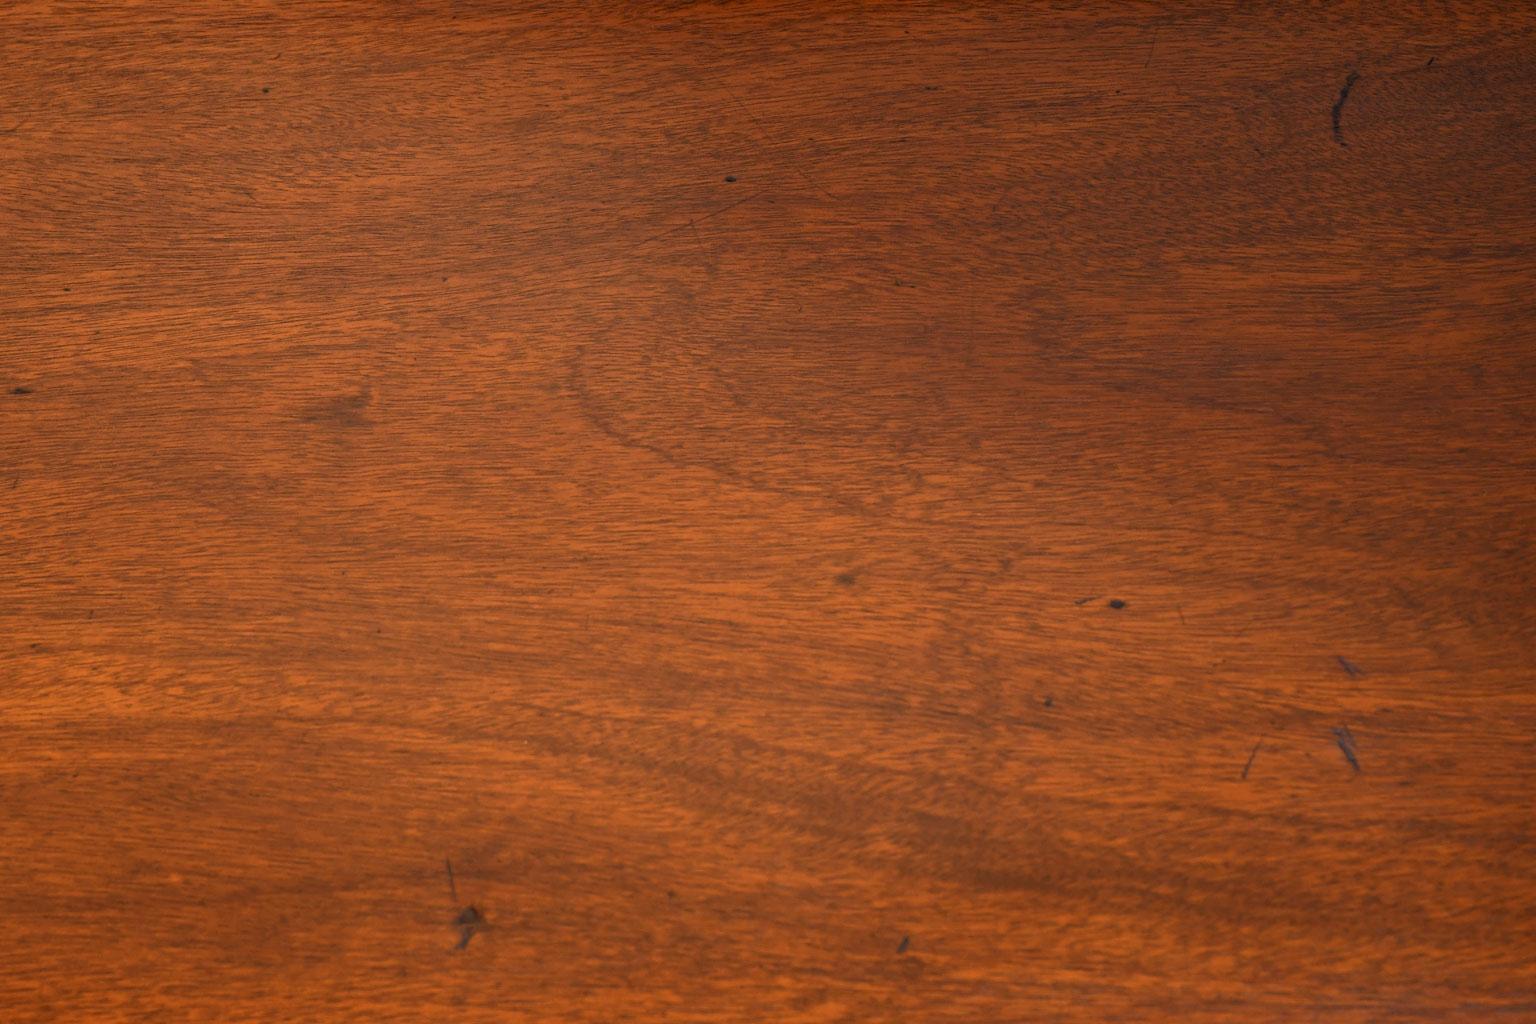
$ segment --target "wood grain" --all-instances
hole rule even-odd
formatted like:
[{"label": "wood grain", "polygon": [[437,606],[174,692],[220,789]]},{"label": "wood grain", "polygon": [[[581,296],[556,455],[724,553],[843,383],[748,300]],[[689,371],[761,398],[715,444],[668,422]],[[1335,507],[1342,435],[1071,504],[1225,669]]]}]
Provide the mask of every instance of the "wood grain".
[{"label": "wood grain", "polygon": [[13,0],[0,11],[0,906],[0,1017],[7,1021],[1536,1021],[1536,616],[1532,616],[1536,484],[1536,6],[1504,3],[1052,6],[929,4],[80,3]]}]

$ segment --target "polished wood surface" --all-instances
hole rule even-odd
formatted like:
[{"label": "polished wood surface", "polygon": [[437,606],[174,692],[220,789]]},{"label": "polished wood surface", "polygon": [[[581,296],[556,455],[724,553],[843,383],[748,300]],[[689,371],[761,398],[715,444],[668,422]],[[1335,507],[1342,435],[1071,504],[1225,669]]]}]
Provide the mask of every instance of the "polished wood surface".
[{"label": "polished wood surface", "polygon": [[1536,555],[1536,8],[1529,4],[1033,5],[323,3],[12,3],[0,9],[0,729],[0,1020],[31,1021],[1536,1021]]}]

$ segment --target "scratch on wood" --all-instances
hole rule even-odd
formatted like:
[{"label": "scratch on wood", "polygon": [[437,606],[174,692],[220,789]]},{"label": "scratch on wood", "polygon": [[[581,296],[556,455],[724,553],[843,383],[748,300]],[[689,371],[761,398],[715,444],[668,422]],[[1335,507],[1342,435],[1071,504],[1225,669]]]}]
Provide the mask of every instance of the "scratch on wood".
[{"label": "scratch on wood", "polygon": [[1355,743],[1352,736],[1347,727],[1339,727],[1332,730],[1335,741],[1344,757],[1356,774],[1362,771],[1357,756]]},{"label": "scratch on wood", "polygon": [[709,220],[755,199],[764,194],[764,190],[723,205],[682,223],[674,225],[639,240],[617,255],[624,258],[644,246],[682,230],[692,227],[696,230],[696,223]]},{"label": "scratch on wood", "polygon": [[703,268],[707,273],[710,269],[708,252],[703,242],[695,221],[690,218],[689,227],[693,236],[697,250],[699,254]]},{"label": "scratch on wood", "polygon": [[458,898],[455,879],[450,859],[445,856],[445,867],[447,876],[450,886],[450,890],[453,903],[458,904]]},{"label": "scratch on wood", "polygon": [[1250,754],[1241,772],[1241,780],[1247,780],[1251,767],[1262,744],[1262,737],[1254,745]]},{"label": "scratch on wood", "polygon": [[[733,91],[727,90],[726,95],[737,108],[752,124],[756,130],[752,135],[757,150],[766,162],[771,162],[767,146],[767,132],[763,124],[745,105]],[[837,199],[832,194],[806,172],[797,159],[788,162],[789,167],[813,189],[829,199]]]},{"label": "scratch on wood", "polygon": [[1342,133],[1342,114],[1344,106],[1356,81],[1360,78],[1358,73],[1352,71],[1347,77],[1336,102],[1332,108],[1332,128],[1335,139],[1340,146],[1347,146]]},{"label": "scratch on wood", "polygon": [[1363,671],[1353,663],[1341,655],[1336,657],[1338,662],[1347,675],[1353,678],[1358,678],[1364,675]]}]

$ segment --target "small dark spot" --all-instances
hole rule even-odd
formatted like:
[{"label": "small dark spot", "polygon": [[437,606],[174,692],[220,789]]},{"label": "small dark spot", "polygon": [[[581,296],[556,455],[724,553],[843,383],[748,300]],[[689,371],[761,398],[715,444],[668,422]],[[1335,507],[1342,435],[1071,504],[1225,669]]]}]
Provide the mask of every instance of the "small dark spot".
[{"label": "small dark spot", "polygon": [[732,175],[727,175],[724,179],[725,182],[730,183],[734,183],[738,180],[736,176]]},{"label": "small dark spot", "polygon": [[1051,708],[1054,706],[1054,701],[1053,697],[1048,695],[1043,700],[1044,707]]},{"label": "small dark spot", "polygon": [[10,393],[14,395],[27,395],[33,393],[33,389],[25,386],[16,386],[11,389]]},{"label": "small dark spot", "polygon": [[262,87],[262,94],[270,94],[270,87]]},{"label": "small dark spot", "polygon": [[63,286],[63,291],[67,293],[71,292],[72,290],[70,287],[66,286],[64,288]]},{"label": "small dark spot", "polygon": [[835,575],[835,581],[840,585],[847,587],[853,586],[857,581],[856,573],[851,572],[843,572]]},{"label": "small dark spot", "polygon": [[465,907],[453,922],[460,930],[460,938],[455,947],[456,950],[461,950],[467,947],[473,936],[485,920],[484,915],[473,905]]},{"label": "small dark spot", "polygon": [[335,427],[353,428],[371,426],[371,421],[365,414],[372,401],[372,389],[364,385],[356,394],[344,394],[312,402],[301,411],[300,418],[305,422],[323,424]]},{"label": "small dark spot", "polygon": [[906,952],[910,945],[910,936],[903,936],[898,946],[897,951],[898,954],[902,954]]},{"label": "small dark spot", "polygon": [[667,890],[666,895],[669,901],[675,901],[677,898],[677,893],[673,890]]},{"label": "small dark spot", "polygon": [[924,91],[938,91],[941,87],[937,85],[924,85]]},{"label": "small dark spot", "polygon": [[1119,599],[1112,599],[1108,602],[1108,606],[1113,609],[1118,610],[1122,609],[1126,607],[1126,601]]}]

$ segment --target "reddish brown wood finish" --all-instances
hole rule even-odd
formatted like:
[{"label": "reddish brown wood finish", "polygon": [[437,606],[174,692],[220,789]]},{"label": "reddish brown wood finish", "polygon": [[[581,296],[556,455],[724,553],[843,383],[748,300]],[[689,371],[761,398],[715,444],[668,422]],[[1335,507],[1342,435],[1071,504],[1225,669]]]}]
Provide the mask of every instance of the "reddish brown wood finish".
[{"label": "reddish brown wood finish", "polygon": [[35,1021],[1536,1021],[1536,626],[1532,606],[1536,385],[1536,6],[1508,3],[1215,5],[511,5],[496,3],[80,4],[12,1],[0,13],[0,877],[0,1019]]}]

